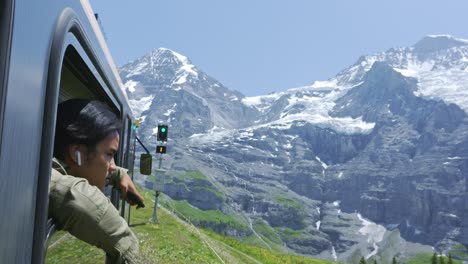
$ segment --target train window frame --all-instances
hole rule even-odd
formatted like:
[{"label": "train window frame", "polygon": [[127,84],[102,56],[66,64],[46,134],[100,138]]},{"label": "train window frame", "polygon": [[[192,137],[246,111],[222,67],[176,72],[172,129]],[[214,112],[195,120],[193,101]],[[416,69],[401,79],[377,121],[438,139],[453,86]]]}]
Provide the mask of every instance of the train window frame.
[{"label": "train window frame", "polygon": [[59,19],[53,37],[49,57],[49,61],[47,77],[46,94],[44,101],[44,114],[39,165],[38,184],[36,194],[36,210],[34,224],[34,229],[32,261],[44,261],[46,256],[48,226],[47,222],[48,214],[48,186],[50,178],[52,158],[53,158],[53,147],[55,135],[55,124],[57,108],[59,101],[64,67],[72,67],[66,60],[68,53],[73,48],[74,54],[80,57],[79,65],[74,70],[84,70],[86,78],[90,78],[91,82],[98,86],[94,88],[94,98],[105,102],[121,117],[124,110],[122,105],[118,102],[118,95],[108,87],[113,87],[112,82],[107,75],[102,63],[99,60],[99,56],[93,48],[84,28],[75,12],[71,9],[65,9],[62,13]]},{"label": "train window frame", "polygon": [[[121,153],[124,154],[120,156],[121,160],[121,164],[125,167],[129,166],[128,165],[128,155],[126,155],[127,151],[129,147],[128,143],[131,131],[131,121],[129,124],[129,120],[128,116],[127,116],[123,118],[122,123],[122,127],[124,128],[120,136],[120,145]],[[120,215],[125,219],[127,219],[126,216],[128,212],[128,207],[129,207],[127,203],[123,203],[120,207]],[[130,171],[127,172],[130,173]]]},{"label": "train window frame", "polygon": [[[96,99],[104,102],[111,107],[114,112],[120,116],[123,110],[121,104],[119,104],[115,94],[109,89],[110,83],[103,77],[106,74],[94,66],[99,63],[95,60],[90,60],[88,53],[82,46],[80,41],[74,34],[70,32],[67,37],[67,41],[64,56],[62,62],[66,65],[61,67],[61,76],[62,78],[63,69],[66,68],[71,71],[80,82],[85,86],[85,82],[88,82],[88,86],[98,86],[87,90],[89,96],[81,96],[84,94],[75,94],[70,97],[63,94],[59,94],[59,101],[78,97],[90,99]],[[60,80],[59,92],[63,92],[62,80]]]},{"label": "train window frame", "polygon": [[[6,96],[6,88],[8,81],[7,75],[8,77],[10,55],[11,39],[13,27],[14,11],[14,0],[4,0],[0,2],[0,127],[3,127],[3,119]],[[0,129],[0,146],[2,141],[2,129]]]}]

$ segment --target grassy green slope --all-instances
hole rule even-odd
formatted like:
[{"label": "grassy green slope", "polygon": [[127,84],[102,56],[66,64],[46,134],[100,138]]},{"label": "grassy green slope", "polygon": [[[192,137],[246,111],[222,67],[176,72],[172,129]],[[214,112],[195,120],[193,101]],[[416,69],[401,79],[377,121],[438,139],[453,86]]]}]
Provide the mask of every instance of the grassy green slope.
[{"label": "grassy green slope", "polygon": [[[152,215],[153,202],[152,197],[154,193],[144,192],[146,208],[137,210],[132,209],[132,216],[131,225],[140,242],[140,252],[141,258],[140,263],[315,263],[332,263],[332,262],[276,252],[241,242],[235,239],[222,236],[210,231],[202,230],[182,221],[172,213],[162,208],[158,209],[158,217],[159,223],[155,224],[147,223]],[[78,240],[65,232],[58,232],[50,241],[46,263],[103,263],[104,255],[101,250]]]}]

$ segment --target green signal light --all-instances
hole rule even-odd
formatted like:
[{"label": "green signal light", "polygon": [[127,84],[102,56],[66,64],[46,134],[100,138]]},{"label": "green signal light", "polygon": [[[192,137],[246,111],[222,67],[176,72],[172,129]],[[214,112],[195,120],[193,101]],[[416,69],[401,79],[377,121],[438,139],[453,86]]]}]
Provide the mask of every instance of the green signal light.
[{"label": "green signal light", "polygon": [[167,141],[168,127],[167,125],[158,125],[158,129],[157,138],[158,141]]}]

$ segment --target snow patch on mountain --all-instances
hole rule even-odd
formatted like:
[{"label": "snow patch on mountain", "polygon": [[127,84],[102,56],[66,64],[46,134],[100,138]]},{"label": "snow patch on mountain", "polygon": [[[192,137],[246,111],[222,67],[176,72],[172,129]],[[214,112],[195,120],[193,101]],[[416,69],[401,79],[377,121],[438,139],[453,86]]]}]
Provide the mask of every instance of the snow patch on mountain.
[{"label": "snow patch on mountain", "polygon": [[330,88],[334,88],[338,87],[338,81],[335,79],[331,79],[333,80],[321,81],[315,81],[311,86],[307,86],[303,88],[312,88],[316,90],[325,89],[325,90],[329,90]]},{"label": "snow patch on mountain", "polygon": [[444,38],[454,40],[459,42],[463,42],[467,44],[468,44],[468,40],[454,37],[454,36],[447,34],[429,34],[431,35],[427,35],[427,37],[432,38]]},{"label": "snow patch on mountain", "polygon": [[321,165],[324,169],[327,169],[328,167],[328,165],[324,162],[317,156],[315,157],[316,159]]},{"label": "snow patch on mountain", "polygon": [[415,95],[437,100],[442,100],[448,103],[453,103],[458,105],[466,112],[468,112],[468,70],[450,69],[446,70],[442,70],[435,72],[420,72],[418,78],[419,82],[418,89],[415,93]]},{"label": "snow patch on mountain", "polygon": [[158,131],[158,127],[156,127],[152,129],[152,133],[151,136],[156,135],[157,135]]},{"label": "snow patch on mountain", "polygon": [[268,109],[271,105],[273,103],[282,97],[286,95],[293,95],[296,93],[311,92],[311,94],[315,96],[319,96],[320,94],[319,92],[335,90],[341,90],[337,83],[337,80],[331,80],[327,81],[315,81],[312,85],[293,88],[289,89],[284,92],[277,92],[266,95],[247,97],[243,98],[242,101],[245,105],[250,106],[256,107],[263,112]]},{"label": "snow patch on mountain", "polygon": [[333,245],[331,250],[332,252],[331,253],[334,261],[336,262],[338,258],[336,251],[334,246]]},{"label": "snow patch on mountain", "polygon": [[232,129],[227,129],[220,127],[214,126],[214,127],[206,132],[207,133],[194,134],[190,136],[190,140],[193,142],[201,143],[222,141],[225,139],[232,139],[236,131]]},{"label": "snow patch on mountain", "polygon": [[367,134],[371,132],[375,125],[375,123],[368,123],[363,121],[361,116],[354,119],[350,117],[342,118],[337,118],[315,114],[304,114],[295,114],[270,123],[254,126],[249,128],[249,134],[242,130],[211,130],[204,134],[195,134],[191,136],[191,140],[197,140],[198,143],[216,142],[223,141],[231,141],[235,134],[239,140],[244,140],[254,135],[252,131],[259,129],[265,129],[288,130],[293,126],[304,126],[306,122],[315,125],[324,129],[331,129],[338,132],[349,135],[356,134]]},{"label": "snow patch on mountain", "polygon": [[264,125],[259,126],[262,127],[272,127],[280,129],[289,129],[293,123],[299,122],[298,126],[300,126],[300,121],[302,121],[315,125],[324,129],[331,129],[340,133],[351,135],[354,134],[369,134],[373,129],[376,123],[368,123],[362,120],[362,117],[354,118],[349,117],[341,118],[331,117],[327,114],[325,115],[316,113],[312,113],[312,111],[308,113],[301,113],[288,115],[284,117],[277,121]]},{"label": "snow patch on mountain", "polygon": [[132,93],[136,91],[136,89],[135,88],[138,83],[138,82],[132,80],[128,80],[124,85],[125,89]]},{"label": "snow patch on mountain", "polygon": [[177,103],[174,103],[174,104],[171,109],[169,109],[162,115],[169,117],[172,113],[176,112]]},{"label": "snow patch on mountain", "polygon": [[146,68],[148,66],[148,62],[142,62],[133,68],[133,70],[126,75],[125,78],[129,78],[136,75],[142,74],[142,70]]},{"label": "snow patch on mountain", "polygon": [[363,226],[359,231],[362,235],[367,236],[367,242],[372,244],[373,248],[372,252],[366,256],[366,260],[367,259],[377,254],[379,248],[377,244],[383,240],[386,230],[384,226],[380,225],[377,224],[367,220],[362,217],[361,214],[357,214],[358,219],[361,221]]},{"label": "snow patch on mountain", "polygon": [[159,48],[156,56],[160,56],[160,53],[170,53],[173,57],[177,59],[179,63],[175,63],[180,65],[176,73],[176,77],[172,84],[179,84],[179,85],[184,83],[187,82],[187,78],[191,75],[196,78],[198,78],[198,73],[196,70],[196,68],[190,61],[187,57],[180,54],[172,50],[165,48]]},{"label": "snow patch on mountain", "polygon": [[130,105],[136,117],[140,117],[143,112],[149,109],[151,105],[154,98],[154,95],[149,95],[151,96],[143,97],[138,100],[134,99],[130,99],[129,102]]},{"label": "snow patch on mountain", "polygon": [[335,105],[335,100],[344,95],[349,88],[337,85],[337,80],[315,82],[313,85],[290,89],[285,92],[271,94],[265,96],[247,97],[242,100],[245,105],[256,107],[260,111],[265,113],[272,107],[273,103],[281,98],[287,98],[288,104],[281,113],[280,118],[272,122],[256,126],[256,128],[266,128],[289,129],[293,124],[301,126],[301,122],[309,123],[325,129],[331,129],[343,134],[369,134],[373,129],[376,123],[368,123],[363,121],[361,117],[355,118],[347,117],[343,118],[331,117],[329,113]]},{"label": "snow patch on mountain", "polygon": [[266,95],[249,97],[245,97],[242,99],[242,103],[243,103],[247,106],[252,107],[256,107],[260,112],[264,113],[271,107],[272,103],[279,99],[284,93],[271,93],[273,94]]},{"label": "snow patch on mountain", "polygon": [[194,66],[192,65],[185,65],[181,67],[177,73],[177,79],[172,83],[175,84],[182,84],[186,82],[187,82],[187,78],[191,75],[195,77],[196,78],[198,78],[198,73],[194,70]]}]

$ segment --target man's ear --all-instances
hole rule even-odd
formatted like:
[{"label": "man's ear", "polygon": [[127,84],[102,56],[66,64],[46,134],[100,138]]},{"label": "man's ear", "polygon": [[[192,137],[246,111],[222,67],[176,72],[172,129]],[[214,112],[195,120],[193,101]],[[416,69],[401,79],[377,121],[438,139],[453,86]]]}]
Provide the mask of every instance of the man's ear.
[{"label": "man's ear", "polygon": [[68,153],[69,157],[73,162],[79,166],[81,166],[82,160],[82,146],[79,144],[73,144],[68,146]]}]

